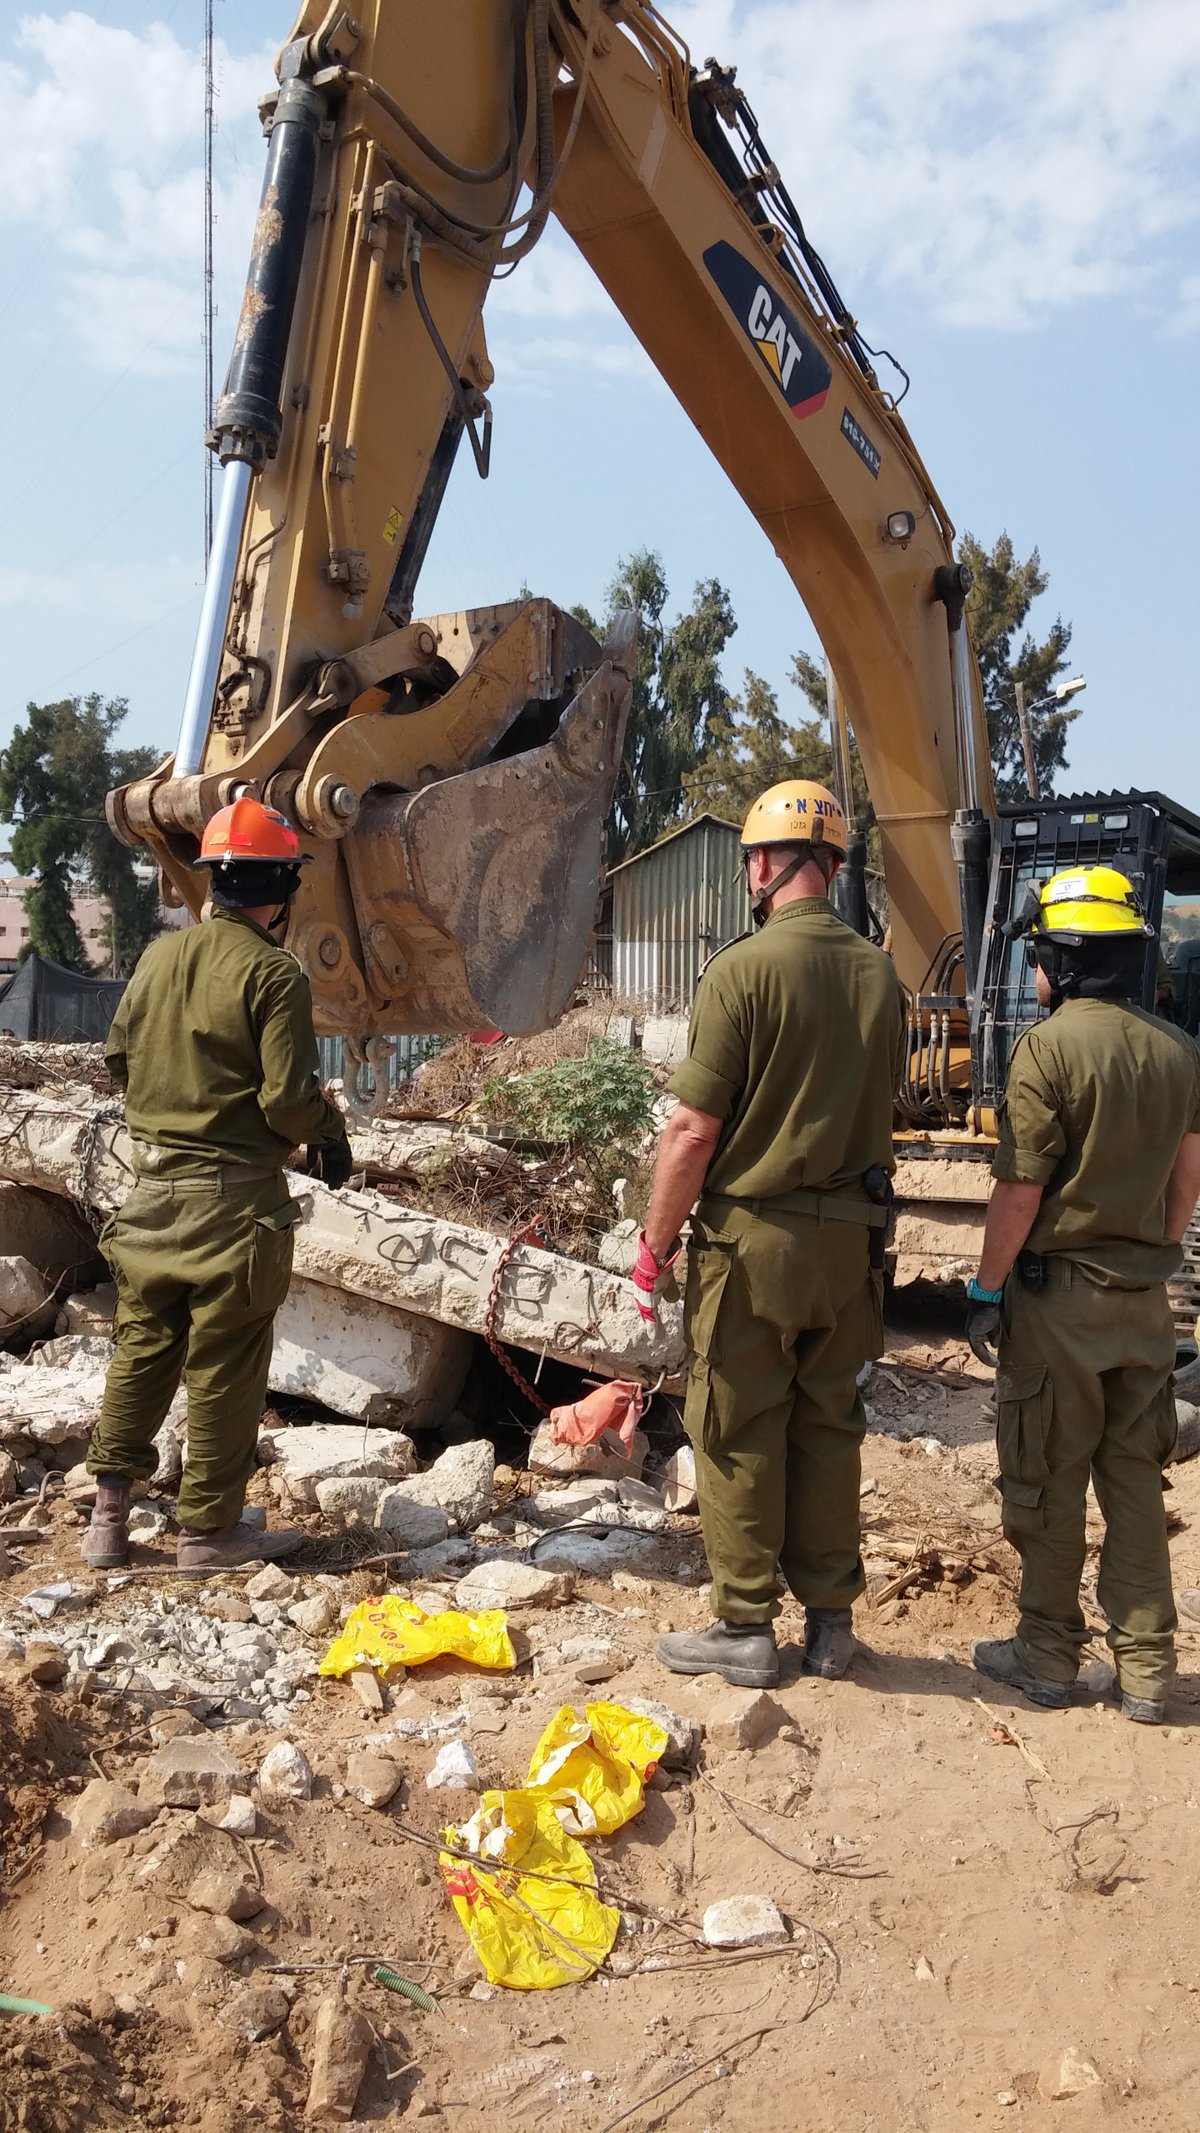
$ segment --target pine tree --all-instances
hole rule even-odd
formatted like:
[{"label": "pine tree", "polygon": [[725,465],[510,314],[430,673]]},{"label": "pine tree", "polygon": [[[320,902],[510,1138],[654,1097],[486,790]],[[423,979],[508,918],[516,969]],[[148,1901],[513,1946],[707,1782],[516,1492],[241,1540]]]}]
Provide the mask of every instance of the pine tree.
[{"label": "pine tree", "polygon": [[156,885],[136,870],[134,854],[113,837],[104,816],[105,795],[114,785],[148,773],[158,759],[151,749],[116,749],[113,741],[128,709],[124,700],[106,701],[96,694],[42,705],[28,704],[25,723],[17,725],[0,760],[0,812],[14,824],[9,845],[17,871],[35,878],[23,899],[31,927],[26,953],[34,952],[83,973],[92,969],[71,908],[74,896],[82,887],[91,889],[108,901],[111,968],[126,976],[147,943],[160,929]]}]

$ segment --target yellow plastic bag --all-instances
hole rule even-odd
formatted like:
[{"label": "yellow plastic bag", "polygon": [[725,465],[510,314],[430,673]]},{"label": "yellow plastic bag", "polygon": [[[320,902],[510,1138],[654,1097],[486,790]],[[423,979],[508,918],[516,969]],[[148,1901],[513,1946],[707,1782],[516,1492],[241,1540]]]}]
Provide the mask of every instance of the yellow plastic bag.
[{"label": "yellow plastic bag", "polygon": [[[483,1871],[444,1852],[438,1863],[455,1910],[491,1982],[517,1989],[546,1989],[589,1978],[605,1959],[616,1937],[621,1915],[598,1897],[594,1864],[580,1845],[561,1828],[551,1800],[527,1789],[484,1792],[477,1813],[460,1829],[446,1828],[445,1839],[481,1858],[505,1862],[510,1872]],[[550,1881],[530,1878],[537,1873],[559,1877]]]},{"label": "yellow plastic bag", "polygon": [[664,1728],[613,1703],[590,1703],[581,1720],[573,1706],[562,1707],[541,1736],[530,1763],[526,1786],[547,1793],[563,1828],[573,1836],[609,1835],[642,1810],[644,1784],[652,1775],[669,1741]]},{"label": "yellow plastic bag", "polygon": [[318,1666],[320,1674],[338,1676],[368,1664],[382,1673],[393,1667],[412,1667],[441,1656],[455,1656],[489,1669],[511,1669],[517,1663],[503,1611],[493,1610],[469,1615],[455,1609],[428,1616],[417,1603],[392,1595],[360,1602]]}]

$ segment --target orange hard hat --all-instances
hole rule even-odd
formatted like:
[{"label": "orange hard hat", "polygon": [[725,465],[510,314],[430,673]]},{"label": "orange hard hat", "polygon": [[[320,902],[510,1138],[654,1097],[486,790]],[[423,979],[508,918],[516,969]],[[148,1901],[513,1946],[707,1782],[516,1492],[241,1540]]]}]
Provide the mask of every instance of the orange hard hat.
[{"label": "orange hard hat", "polygon": [[296,831],[280,812],[246,795],[218,811],[204,827],[197,867],[240,862],[299,864],[306,863]]}]

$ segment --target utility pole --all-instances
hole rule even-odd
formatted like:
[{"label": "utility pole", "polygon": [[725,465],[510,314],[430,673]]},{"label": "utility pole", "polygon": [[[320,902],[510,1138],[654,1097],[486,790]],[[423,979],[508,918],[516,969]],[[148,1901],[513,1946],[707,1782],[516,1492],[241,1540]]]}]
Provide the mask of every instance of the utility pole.
[{"label": "utility pole", "polygon": [[[214,415],[213,386],[214,273],[213,256],[214,209],[213,198],[213,155],[215,127],[214,68],[214,0],[205,0],[204,41],[204,309],[203,336],[205,420],[205,439],[210,429]],[[213,455],[204,444],[204,558],[207,567],[213,536]]]},{"label": "utility pole", "polygon": [[1015,684],[1016,708],[1024,760],[1027,790],[1030,797],[1037,800],[1040,796],[1038,779],[1033,749],[1032,731],[1026,701],[1024,684],[1018,680]]}]

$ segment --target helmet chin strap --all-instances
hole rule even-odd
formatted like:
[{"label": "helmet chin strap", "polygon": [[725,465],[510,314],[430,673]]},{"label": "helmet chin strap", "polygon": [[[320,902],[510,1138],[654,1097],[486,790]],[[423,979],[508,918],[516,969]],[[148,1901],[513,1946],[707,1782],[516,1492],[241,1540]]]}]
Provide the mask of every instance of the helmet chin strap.
[{"label": "helmet chin strap", "polygon": [[766,923],[771,914],[767,907],[771,902],[779,889],[791,881],[812,856],[812,845],[807,845],[798,851],[779,873],[764,888],[750,894],[753,924],[760,928]]}]

